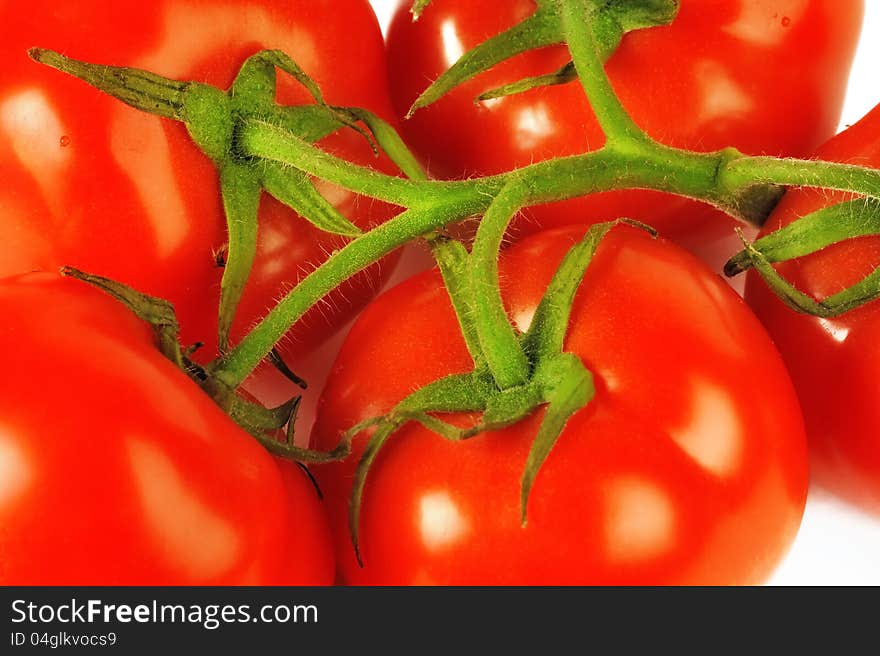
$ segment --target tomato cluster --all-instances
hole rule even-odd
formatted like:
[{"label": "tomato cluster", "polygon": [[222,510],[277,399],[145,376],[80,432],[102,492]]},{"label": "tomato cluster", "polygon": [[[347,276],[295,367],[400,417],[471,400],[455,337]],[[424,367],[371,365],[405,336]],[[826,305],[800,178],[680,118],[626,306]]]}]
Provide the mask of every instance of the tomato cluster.
[{"label": "tomato cluster", "polygon": [[[218,354],[217,319],[227,234],[217,170],[182,124],[140,112],[27,58],[27,49],[39,45],[88,62],[142,69],[227,90],[247,58],[262,50],[284,50],[320,87],[328,107],[363,107],[396,127],[433,175],[446,179],[496,174],[535,162],[597,150],[605,137],[579,84],[555,85],[474,104],[483,91],[560,68],[569,57],[564,44],[522,53],[465,83],[408,119],[413,100],[464,53],[533,13],[535,0],[434,0],[417,23],[402,2],[385,42],[367,0],[174,0],[60,3],[38,0],[26,4],[0,1],[0,22],[14,27],[0,45],[5,74],[0,80],[0,337],[7,372],[0,384],[0,584],[753,584],[768,579],[799,530],[812,466],[821,480],[872,507],[880,507],[880,415],[872,401],[876,303],[834,320],[796,315],[753,275],[744,301],[681,244],[704,254],[733,224],[716,209],[658,191],[620,190],[527,209],[515,220],[498,267],[504,309],[517,334],[527,334],[561,262],[592,225],[625,216],[658,228],[659,237],[631,225],[613,227],[599,244],[573,299],[563,350],[588,368],[595,394],[567,422],[535,481],[522,517],[520,479],[547,408],[464,440],[443,439],[424,421],[403,422],[372,463],[357,513],[351,514],[353,487],[378,416],[390,416],[414,391],[474,367],[474,355],[440,271],[419,272],[376,298],[398,256],[378,258],[309,310],[285,335],[277,351],[292,366],[357,316],[320,396],[310,447],[325,455],[353,435],[348,457],[306,470],[265,450],[208,385]],[[864,4],[823,0],[683,0],[672,24],[627,33],[607,63],[609,77],[624,106],[652,138],[670,146],[706,152],[732,146],[750,154],[804,158],[835,134]],[[260,202],[257,256],[233,325],[232,344],[240,342],[282,296],[347,244],[265,194]],[[866,237],[778,267],[781,273],[817,298],[830,295],[864,277],[880,258],[878,237]],[[185,372],[159,351],[155,332],[120,302],[85,283],[56,274],[70,265],[172,302],[181,328]],[[820,159],[880,167],[880,109],[815,152]],[[322,197],[364,232],[391,219],[401,210],[316,178],[312,180]],[[356,164],[396,176],[401,172],[357,130],[344,128],[318,140],[318,148]],[[769,232],[844,197],[797,189],[782,199],[764,229]],[[281,74],[275,100],[285,107],[316,103],[300,80]],[[479,413],[455,412],[444,418],[456,427],[478,426]]]}]

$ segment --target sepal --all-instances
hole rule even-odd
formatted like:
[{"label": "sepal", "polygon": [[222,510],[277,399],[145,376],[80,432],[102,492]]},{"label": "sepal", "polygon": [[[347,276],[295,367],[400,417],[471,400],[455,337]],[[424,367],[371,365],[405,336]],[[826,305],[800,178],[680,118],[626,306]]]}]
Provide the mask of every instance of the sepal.
[{"label": "sepal", "polygon": [[795,311],[823,318],[834,318],[853,310],[880,297],[880,269],[876,269],[851,286],[827,298],[817,299],[801,290],[781,275],[773,264],[795,260],[821,251],[835,244],[866,236],[880,236],[880,200],[873,198],[860,198],[824,208],[807,215],[752,243],[745,239],[739,230],[745,248],[725,265],[725,274],[732,277],[750,269],[755,269],[779,298]]}]

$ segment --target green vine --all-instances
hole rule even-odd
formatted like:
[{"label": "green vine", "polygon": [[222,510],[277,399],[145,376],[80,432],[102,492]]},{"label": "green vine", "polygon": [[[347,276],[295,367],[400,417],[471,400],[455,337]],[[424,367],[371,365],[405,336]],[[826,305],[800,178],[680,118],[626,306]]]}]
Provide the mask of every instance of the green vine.
[{"label": "green vine", "polygon": [[[461,84],[516,54],[553,44],[566,44],[572,59],[563,69],[487,92],[495,96],[578,79],[608,140],[602,150],[550,160],[498,175],[459,181],[430,181],[393,128],[366,110],[326,105],[318,86],[284,53],[268,50],[248,59],[230,90],[223,91],[197,83],[168,80],[150,72],[82,63],[45,49],[31,50],[33,59],[75,76],[141,110],[187,124],[191,137],[217,165],[229,227],[229,247],[218,319],[221,356],[206,367],[195,367],[173,343],[177,334],[167,306],[145,303],[160,308],[163,350],[243,426],[273,452],[303,462],[324,462],[348,456],[357,435],[372,430],[358,467],[351,506],[351,533],[357,550],[359,512],[365,482],[376,455],[402,425],[416,421],[446,439],[460,440],[519,421],[544,405],[547,410],[524,467],[521,488],[522,522],[526,522],[529,495],[542,465],[571,416],[590,402],[595,392],[592,375],[578,358],[563,351],[573,297],[603,238],[618,222],[596,225],[564,258],[526,334],[513,327],[503,304],[498,281],[498,252],[510,221],[522,208],[615,189],[648,189],[680,195],[711,204],[743,222],[761,226],[786,186],[807,186],[848,192],[864,197],[810,215],[746,248],[727,265],[730,276],[755,267],[793,308],[830,317],[880,296],[880,272],[832,298],[817,302],[796,289],[776,272],[772,264],[811,253],[848,238],[880,233],[880,171],[826,162],[747,156],[732,148],[701,154],[656,143],[637,126],[618,99],[603,64],[628,32],[670,23],[679,11],[676,0],[537,0],[534,15],[469,52],[420,96],[410,112],[430,105]],[[262,360],[277,358],[274,347],[295,322],[334,288],[394,250],[416,239],[426,239],[436,258],[475,366],[471,373],[444,378],[413,393],[388,413],[351,428],[331,453],[316,453],[294,447],[291,432],[298,399],[272,410],[242,401],[235,391]],[[258,203],[261,193],[269,193],[320,228],[344,237],[348,243],[295,287],[238,344],[229,344],[229,327],[255,257]],[[366,233],[359,230],[315,191],[313,177],[402,208],[396,217]],[[331,155],[315,144],[339,129],[355,129],[388,154],[404,176],[387,175]],[[310,92],[314,105],[281,108],[273,101],[277,72],[292,76]],[[474,216],[483,217],[471,250],[443,233],[445,227]],[[450,425],[441,416],[453,412],[480,413],[478,424],[466,430]],[[97,281],[119,298],[130,296],[109,281]],[[430,8],[428,0],[413,3],[414,19]],[[287,425],[287,440],[277,440],[276,433]]]}]

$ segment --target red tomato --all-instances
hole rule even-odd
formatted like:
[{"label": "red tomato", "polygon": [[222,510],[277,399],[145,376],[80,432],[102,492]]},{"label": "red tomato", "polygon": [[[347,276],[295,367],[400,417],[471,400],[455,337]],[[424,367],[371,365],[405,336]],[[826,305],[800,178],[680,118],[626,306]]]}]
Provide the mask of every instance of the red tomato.
[{"label": "red tomato", "polygon": [[[24,2],[0,1],[0,22],[8,27],[0,48],[4,71],[0,83],[0,203],[0,276],[69,264],[174,301],[181,320],[185,342],[207,341],[206,354],[213,355],[221,274],[213,255],[226,241],[217,171],[196,147],[181,124],[140,113],[70,77],[30,61],[25,52],[31,46],[50,48],[85,61],[145,68],[171,78],[202,81],[226,89],[247,57],[264,48],[284,49],[317,80],[331,104],[363,106],[390,120],[383,46],[376,18],[366,0],[155,0],[83,1],[64,3],[47,0]],[[339,247],[340,240],[321,232],[267,196],[261,206],[259,252],[232,336],[238,338],[292,285]],[[291,357],[306,352],[354,315],[375,292],[392,260],[352,280],[309,315],[290,334],[282,349]],[[351,221],[364,228],[388,219],[394,209],[324,184],[322,191]],[[394,171],[388,159],[376,160],[363,137],[346,130],[323,141],[323,146],[356,162]],[[281,73],[278,102],[291,105],[312,102],[300,85]]]},{"label": "red tomato", "polygon": [[[682,0],[680,14],[672,25],[629,33],[606,67],[619,96],[639,126],[664,144],[706,152],[733,145],[750,154],[806,155],[836,131],[863,14],[862,0]],[[600,147],[605,140],[578,83],[554,87],[475,105],[474,98],[483,92],[521,78],[553,72],[569,60],[565,47],[553,47],[518,56],[465,84],[403,124],[404,136],[438,177],[457,177],[497,173],[553,157],[583,153]],[[388,35],[391,90],[398,116],[403,116],[419,94],[465,51],[516,24],[535,10],[534,0],[434,0],[416,24],[402,2]],[[691,201],[654,192],[629,190],[611,192],[531,209],[518,228],[525,233],[545,227],[629,217],[649,223],[689,247],[730,232],[731,223],[717,212]]]},{"label": "red tomato", "polygon": [[[800,397],[813,454],[813,471],[818,481],[880,513],[880,413],[875,392],[880,366],[877,341],[880,336],[880,304],[874,302],[834,319],[826,320],[796,313],[788,308],[770,291],[757,274],[749,273],[745,297],[775,340],[787,364]],[[880,238],[868,237],[844,242],[813,255],[778,266],[779,271],[800,289],[820,299],[832,295],[857,282],[875,269],[880,259]],[[863,120],[827,143],[817,153],[817,158],[880,168],[880,109],[879,105]],[[821,208],[846,200],[846,196],[814,190],[796,190],[788,193],[765,226],[765,234]]]},{"label": "red tomato", "polygon": [[330,584],[333,580],[332,543],[323,510],[309,481],[289,463],[280,465],[155,349],[149,329],[116,301],[85,284],[49,274],[32,274],[0,281],[0,344],[6,373],[0,385],[0,585],[99,585]]},{"label": "red tomato", "polygon": [[[631,228],[615,229],[599,249],[576,298],[566,348],[581,357],[597,378],[597,397],[571,419],[538,476],[531,497],[526,528],[519,521],[519,479],[543,411],[514,427],[453,444],[413,424],[403,428],[380,453],[367,480],[360,524],[363,570],[357,566],[347,531],[348,494],[364,437],[355,442],[353,458],[315,470],[328,504],[342,579],[355,584],[616,584],[753,583],[766,578],[788,548],[798,528],[807,492],[807,454],[798,404],[782,362],[762,328],[740,299],[703,265],[679,249]],[[472,367],[446,292],[436,271],[415,277],[379,297],[359,318],[342,349],[322,398],[312,443],[320,449],[333,446],[341,432],[367,418],[386,412],[413,390],[448,374],[466,372]],[[524,330],[563,255],[584,233],[583,226],[539,233],[508,249],[501,259],[501,278],[510,318]]]}]

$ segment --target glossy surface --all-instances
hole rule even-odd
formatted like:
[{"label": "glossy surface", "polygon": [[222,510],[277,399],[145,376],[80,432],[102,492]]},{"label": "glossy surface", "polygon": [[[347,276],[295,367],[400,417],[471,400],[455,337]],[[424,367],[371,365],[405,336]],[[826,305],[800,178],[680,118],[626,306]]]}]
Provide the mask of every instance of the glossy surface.
[{"label": "glossy surface", "polygon": [[[682,0],[680,14],[671,26],[630,33],[606,67],[617,93],[640,127],[665,144],[703,151],[735,146],[749,154],[805,155],[835,133],[863,13],[862,0]],[[439,177],[456,177],[495,173],[556,156],[577,154],[603,146],[604,139],[579,84],[542,89],[477,105],[472,100],[482,92],[524,77],[549,73],[567,61],[567,52],[559,46],[520,56],[481,75],[402,124],[406,138]],[[434,0],[417,23],[413,23],[402,2],[389,29],[388,48],[392,96],[398,115],[402,117],[418,95],[469,48],[510,27],[535,10],[533,0]],[[710,208],[679,198],[646,191],[626,191],[603,194],[528,210],[531,219],[519,222],[520,233],[563,224],[602,221],[625,216],[647,222],[690,247],[731,231],[732,222]]]},{"label": "glossy surface", "polygon": [[[0,233],[0,276],[38,269],[53,271],[64,264],[113,278],[173,301],[180,315],[186,342],[206,341],[205,355],[212,355],[221,275],[214,256],[226,239],[216,170],[191,142],[184,126],[135,111],[74,79],[28,60],[27,47],[47,47],[86,61],[145,68],[174,79],[193,79],[227,89],[244,59],[263,48],[282,48],[319,82],[329,103],[364,106],[390,119],[383,46],[374,14],[366,0],[197,0],[121,0],[110,4],[94,0],[74,2],[0,0],[0,22],[7,27],[0,48]],[[239,337],[292,285],[339,247],[339,239],[324,235],[267,196],[263,201],[258,259],[233,332]],[[391,266],[391,260],[362,274],[303,320],[282,347],[294,357],[308,351],[351,317],[370,298]],[[389,218],[392,208],[325,186],[324,194],[358,225],[365,228]],[[394,171],[387,159],[376,160],[363,138],[351,132],[329,137],[323,145],[358,162]],[[282,74],[278,98],[283,105],[309,102],[302,88]]]},{"label": "glossy surface", "polygon": [[33,274],[0,282],[0,341],[5,373],[0,392],[0,584],[104,585],[327,584],[332,583],[333,565],[328,527],[315,491],[301,473],[285,470],[256,441],[233,424],[211,400],[155,350],[150,331],[118,302],[84,284],[49,274]]},{"label": "glossy surface", "polygon": [[[876,382],[880,373],[880,353],[877,346],[880,335],[880,304],[872,302],[839,318],[827,320],[796,314],[777,299],[758,276],[750,273],[746,288],[746,298],[779,346],[800,396],[813,453],[813,471],[817,481],[880,514],[880,406],[877,402]],[[821,299],[840,291],[872,272],[880,261],[880,238],[868,237],[833,246],[819,253],[779,267],[780,272],[802,290]],[[880,110],[879,106],[860,122],[826,144],[817,153],[818,158],[880,168]],[[813,211],[847,199],[843,196],[812,190],[800,190],[789,192],[772,216],[764,231],[775,230]]]},{"label": "glossy surface", "polygon": [[[566,349],[579,355],[597,377],[597,397],[571,420],[538,477],[532,493],[527,528],[519,526],[519,481],[541,412],[514,427],[455,445],[415,425],[404,428],[381,452],[367,481],[360,528],[364,570],[356,565],[347,530],[348,496],[356,460],[315,469],[328,503],[342,580],[359,584],[751,583],[765,580],[784,554],[798,529],[807,491],[807,454],[799,408],[782,362],[763,330],[739,298],[701,264],[681,250],[632,229],[616,229],[601,246],[576,299]],[[328,449],[344,430],[366,418],[384,413],[411,391],[446,374],[468,371],[471,365],[445,291],[436,272],[412,278],[375,300],[359,318],[341,351],[322,398],[312,443]],[[533,236],[508,249],[500,264],[509,315],[522,330],[529,325],[537,303],[564,252],[583,234],[583,228],[572,227]],[[762,395],[754,394],[754,381],[761,381]]]}]

